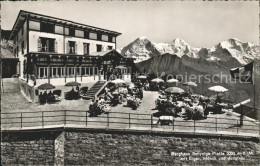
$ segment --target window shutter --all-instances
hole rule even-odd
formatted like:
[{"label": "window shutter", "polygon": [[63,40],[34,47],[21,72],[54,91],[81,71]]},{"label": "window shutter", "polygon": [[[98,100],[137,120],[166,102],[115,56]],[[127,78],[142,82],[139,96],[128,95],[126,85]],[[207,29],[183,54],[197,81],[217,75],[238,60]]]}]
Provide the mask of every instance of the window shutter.
[{"label": "window shutter", "polygon": [[66,46],[67,50],[66,48],[67,52],[65,53],[69,53],[70,48],[69,47],[69,41],[68,43],[67,41]]},{"label": "window shutter", "polygon": [[77,54],[77,43],[75,43],[75,54]]},{"label": "window shutter", "polygon": [[40,52],[42,48],[41,40],[42,39],[38,38],[38,52]]},{"label": "window shutter", "polygon": [[58,51],[58,44],[56,39],[55,41],[55,53],[59,52]]}]

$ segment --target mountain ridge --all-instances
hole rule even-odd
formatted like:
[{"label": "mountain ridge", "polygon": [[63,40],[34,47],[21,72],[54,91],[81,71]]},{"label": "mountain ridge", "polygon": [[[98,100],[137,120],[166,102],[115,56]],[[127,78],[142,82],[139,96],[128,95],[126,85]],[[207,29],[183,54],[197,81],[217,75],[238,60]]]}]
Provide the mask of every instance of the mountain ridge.
[{"label": "mountain ridge", "polygon": [[122,55],[129,57],[137,58],[135,62],[139,62],[150,59],[152,57],[162,55],[166,53],[174,54],[181,58],[183,55],[187,55],[188,57],[197,59],[200,58],[205,59],[209,61],[216,61],[214,62],[223,61],[228,61],[231,59],[235,59],[239,61],[243,65],[250,62],[255,58],[260,59],[259,52],[259,47],[253,43],[247,42],[243,42],[238,39],[234,38],[227,39],[209,48],[201,47],[203,48],[198,48],[190,46],[187,42],[182,39],[178,38],[174,39],[171,43],[155,43],[151,41],[146,37],[139,37],[129,44],[120,50]]}]

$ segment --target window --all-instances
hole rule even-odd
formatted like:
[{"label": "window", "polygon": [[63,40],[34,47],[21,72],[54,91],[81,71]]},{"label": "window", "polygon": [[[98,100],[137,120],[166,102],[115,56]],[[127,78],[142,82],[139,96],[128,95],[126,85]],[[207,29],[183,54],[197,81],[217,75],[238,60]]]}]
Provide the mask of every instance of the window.
[{"label": "window", "polygon": [[83,44],[84,48],[84,53],[85,55],[89,55],[89,45],[91,44],[87,43],[85,43]]},{"label": "window", "polygon": [[108,46],[108,49],[111,50],[113,49],[113,46]]},{"label": "window", "polygon": [[54,52],[55,50],[54,51],[55,47],[55,39],[47,38],[39,38],[38,41],[38,51],[41,52]]},{"label": "window", "polygon": [[112,42],[113,38],[112,36],[108,36],[108,42]]},{"label": "window", "polygon": [[57,26],[56,24],[55,29],[55,33],[62,34],[63,34],[63,27],[61,26]]},{"label": "window", "polygon": [[90,33],[89,34],[89,38],[92,39],[96,40],[97,38],[97,34],[92,32]]},{"label": "window", "polygon": [[76,50],[75,52],[76,48],[76,44],[75,41],[69,41],[68,44],[68,53],[76,53]]},{"label": "window", "polygon": [[45,23],[41,22],[40,26],[40,30],[41,32],[54,33],[55,29],[55,28],[54,24]]},{"label": "window", "polygon": [[83,38],[84,36],[84,31],[80,30],[75,30],[75,36],[78,37]]},{"label": "window", "polygon": [[97,34],[97,40],[102,40],[102,35],[101,34]]},{"label": "window", "polygon": [[84,37],[85,39],[89,39],[89,32],[88,31],[84,31]]},{"label": "window", "polygon": [[102,41],[108,41],[108,36],[106,35],[102,35]]},{"label": "window", "polygon": [[116,37],[112,37],[112,42],[116,42]]},{"label": "window", "polygon": [[24,41],[22,41],[21,45],[22,49],[21,47],[22,51],[22,54],[24,54]]},{"label": "window", "polygon": [[103,51],[102,50],[102,45],[97,44],[97,52]]},{"label": "window", "polygon": [[75,36],[75,29],[71,28],[69,28],[69,36]]}]

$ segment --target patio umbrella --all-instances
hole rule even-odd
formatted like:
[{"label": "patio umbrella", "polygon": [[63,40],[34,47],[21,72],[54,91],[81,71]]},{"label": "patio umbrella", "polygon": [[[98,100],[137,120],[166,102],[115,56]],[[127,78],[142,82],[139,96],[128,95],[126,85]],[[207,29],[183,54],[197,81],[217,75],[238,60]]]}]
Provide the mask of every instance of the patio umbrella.
[{"label": "patio umbrella", "polygon": [[170,87],[166,89],[165,92],[175,94],[181,94],[185,92],[184,90],[178,87]]},{"label": "patio umbrella", "polygon": [[81,84],[77,82],[72,81],[67,83],[66,82],[65,86],[80,86]]},{"label": "patio umbrella", "polygon": [[48,83],[43,83],[45,84],[42,84],[39,86],[38,87],[39,90],[46,90],[55,89],[55,85],[54,87],[53,85]]},{"label": "patio umbrella", "polygon": [[159,78],[154,78],[156,79],[151,80],[151,82],[155,82],[158,83],[163,82],[165,81]]},{"label": "patio umbrella", "polygon": [[168,82],[166,83],[178,83],[180,81],[176,79],[170,79],[166,81]]},{"label": "patio umbrella", "polygon": [[111,83],[117,84],[121,84],[125,83],[125,81],[121,79],[116,79],[110,82],[113,82]]},{"label": "patio umbrella", "polygon": [[130,89],[134,88],[136,86],[132,83],[130,83],[129,86]]},{"label": "patio umbrella", "polygon": [[136,77],[139,79],[147,79],[147,76],[142,75],[140,76]]},{"label": "patio umbrella", "polygon": [[229,90],[225,88],[222,86],[213,86],[207,89],[210,89],[208,90],[219,93],[228,91]]},{"label": "patio umbrella", "polygon": [[197,84],[193,82],[184,82],[183,84],[184,86],[188,86],[191,87],[189,86],[196,87],[197,85]]},{"label": "patio umbrella", "polygon": [[119,92],[115,91],[111,93],[114,94],[112,95],[119,94]]},{"label": "patio umbrella", "polygon": [[190,87],[196,87],[198,85],[196,83],[192,82],[184,82],[183,84],[184,86],[188,86],[189,91],[191,94]]},{"label": "patio umbrella", "polygon": [[115,69],[126,69],[126,67],[120,65],[120,66],[115,67]]},{"label": "patio umbrella", "polygon": [[219,94],[220,93],[225,92],[229,90],[227,89],[222,86],[214,86],[207,89],[209,89],[209,90],[217,93],[217,97]]}]

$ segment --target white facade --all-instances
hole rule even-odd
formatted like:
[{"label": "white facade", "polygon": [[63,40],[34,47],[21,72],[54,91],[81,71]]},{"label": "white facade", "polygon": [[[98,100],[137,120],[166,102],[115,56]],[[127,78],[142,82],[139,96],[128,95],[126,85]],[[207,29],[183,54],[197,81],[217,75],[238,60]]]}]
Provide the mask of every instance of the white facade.
[{"label": "white facade", "polygon": [[83,44],[85,43],[89,43],[89,54],[96,52],[97,52],[97,45],[102,45],[102,51],[104,51],[108,50],[108,46],[112,46],[112,49],[115,49],[115,43],[100,41],[88,39],[81,38],[77,37],[73,37],[56,34],[41,32],[30,30],[29,33],[29,52],[38,52],[38,40],[40,37],[56,39],[54,40],[57,41],[57,53],[64,54],[66,54],[67,46],[68,41],[72,41],[76,42],[77,48],[76,54],[83,55],[84,53],[84,49]]}]

